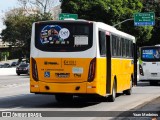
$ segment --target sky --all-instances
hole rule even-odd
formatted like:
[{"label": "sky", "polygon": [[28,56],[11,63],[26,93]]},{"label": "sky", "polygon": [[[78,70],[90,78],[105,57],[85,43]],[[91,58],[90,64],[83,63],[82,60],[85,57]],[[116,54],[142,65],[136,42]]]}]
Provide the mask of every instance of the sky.
[{"label": "sky", "polygon": [[16,7],[19,7],[19,5],[17,1],[18,0],[1,0],[0,3],[0,32],[1,34],[1,30],[5,28],[4,24],[3,26],[3,22],[2,18],[4,17],[4,13],[7,11]]},{"label": "sky", "polygon": [[[6,12],[14,8],[20,7],[20,4],[16,1],[18,0],[0,0],[0,34],[3,28],[4,30],[5,26],[3,24],[3,20],[2,19],[4,16],[5,12]],[[57,1],[59,0],[55,0]]]}]

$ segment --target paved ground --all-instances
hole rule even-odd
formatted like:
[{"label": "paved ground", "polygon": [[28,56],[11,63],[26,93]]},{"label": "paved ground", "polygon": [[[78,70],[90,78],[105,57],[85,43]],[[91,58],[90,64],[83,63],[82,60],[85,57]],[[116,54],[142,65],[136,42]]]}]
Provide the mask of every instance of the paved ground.
[{"label": "paved ground", "polygon": [[[136,111],[131,114],[134,116],[136,117],[118,117],[111,120],[160,120],[160,97],[157,98],[149,102],[145,103],[142,104],[132,109],[130,110],[132,111]],[[126,114],[127,116],[127,111]]]},{"label": "paved ground", "polygon": [[16,68],[0,68],[0,75],[16,75]]}]

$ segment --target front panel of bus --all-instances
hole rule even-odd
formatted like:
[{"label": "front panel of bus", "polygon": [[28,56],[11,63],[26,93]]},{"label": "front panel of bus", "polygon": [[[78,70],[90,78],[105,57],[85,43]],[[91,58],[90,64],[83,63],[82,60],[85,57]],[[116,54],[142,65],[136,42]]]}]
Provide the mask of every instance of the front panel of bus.
[{"label": "front panel of bus", "polygon": [[83,93],[96,93],[95,87],[93,90],[87,90],[93,87],[89,88],[88,84],[92,84],[94,80],[95,76],[96,56],[96,49],[95,38],[93,32],[93,22],[73,21],[52,21],[50,22],[41,22],[33,24],[32,32],[31,49],[31,54],[30,59],[31,63],[30,86],[31,92],[36,93]]},{"label": "front panel of bus", "polygon": [[153,46],[155,47],[142,47],[141,50],[141,58],[139,62],[139,78],[141,81],[146,80],[159,80],[160,76],[160,47],[159,47]]}]

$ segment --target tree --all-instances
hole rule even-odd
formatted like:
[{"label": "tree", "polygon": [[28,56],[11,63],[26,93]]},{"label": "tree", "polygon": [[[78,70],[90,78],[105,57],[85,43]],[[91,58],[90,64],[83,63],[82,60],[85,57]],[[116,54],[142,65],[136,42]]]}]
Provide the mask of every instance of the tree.
[{"label": "tree", "polygon": [[143,9],[144,12],[151,12],[149,11],[155,12],[155,25],[153,26],[152,35],[151,39],[145,44],[150,45],[160,44],[160,8],[159,10],[160,6],[160,0],[147,0],[149,1],[144,0],[143,3],[144,6]]},{"label": "tree", "polygon": [[21,53],[21,54],[25,55],[29,57],[30,51],[30,47],[31,33],[32,23],[38,21],[51,20],[51,14],[46,12],[46,13],[43,14],[38,11],[35,11],[31,14],[30,14],[23,8],[16,8],[18,9],[14,9],[7,13],[5,18],[4,19],[4,23],[6,26],[7,27],[3,30],[2,31],[1,35],[4,42],[9,42],[11,45],[16,47],[20,49]]},{"label": "tree", "polygon": [[[2,31],[1,35],[4,42],[8,42],[13,46],[17,48],[16,50],[19,50],[15,53],[22,54],[18,56],[21,57],[22,57],[22,55],[29,57],[30,51],[30,45],[31,33],[32,23],[38,21],[40,21],[51,20],[52,18],[50,11],[52,6],[55,6],[52,4],[56,2],[51,0],[18,0],[21,6],[20,8],[13,9],[6,13],[6,15],[4,19],[4,23],[6,26],[7,27],[3,30]],[[15,56],[17,56],[16,54]]]},{"label": "tree", "polygon": [[141,10],[142,6],[141,2],[138,0],[78,0],[80,1],[74,0],[63,0],[61,8],[62,8],[62,12],[67,13],[73,13],[78,14],[79,18],[81,19],[85,19],[99,21],[106,23],[110,25],[113,25],[121,21],[126,19],[127,16],[127,19],[133,17],[133,13]]},{"label": "tree", "polygon": [[[133,18],[134,13],[141,12],[141,11],[143,7],[142,1],[136,0],[77,0],[63,0],[61,8],[63,13],[73,13],[78,14],[79,18],[82,19],[86,19],[90,20],[103,22],[110,25],[114,25],[123,21],[130,18]],[[133,21],[128,21],[126,22],[121,24],[117,26],[116,27],[116,28],[121,30],[134,36],[136,36],[137,41],[138,45],[140,45],[149,40],[152,36],[151,32],[152,32],[153,27],[135,27]]]},{"label": "tree", "polygon": [[56,4],[57,0],[18,0],[22,7],[23,5],[23,8],[30,8],[35,9],[35,8],[39,11],[40,11],[41,14],[50,13],[51,11],[51,10],[55,4]]}]

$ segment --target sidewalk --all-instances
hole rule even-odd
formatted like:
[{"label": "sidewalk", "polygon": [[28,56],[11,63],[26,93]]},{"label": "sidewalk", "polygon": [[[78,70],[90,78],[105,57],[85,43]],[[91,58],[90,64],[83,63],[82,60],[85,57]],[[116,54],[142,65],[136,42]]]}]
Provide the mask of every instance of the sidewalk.
[{"label": "sidewalk", "polygon": [[16,75],[16,68],[0,68],[0,75]]}]

